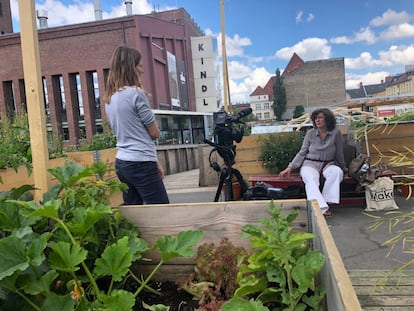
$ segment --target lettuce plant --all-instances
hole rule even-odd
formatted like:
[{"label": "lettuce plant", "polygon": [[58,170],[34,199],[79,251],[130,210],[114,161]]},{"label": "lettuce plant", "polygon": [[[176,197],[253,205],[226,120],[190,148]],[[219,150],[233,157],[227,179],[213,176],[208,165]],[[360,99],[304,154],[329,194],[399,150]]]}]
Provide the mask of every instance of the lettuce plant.
[{"label": "lettuce plant", "polygon": [[195,260],[194,272],[189,275],[177,281],[178,285],[192,295],[198,300],[200,306],[199,310],[217,310],[224,302],[232,297],[235,290],[238,286],[237,277],[237,273],[240,267],[243,263],[247,263],[247,258],[249,253],[245,248],[236,246],[227,238],[222,238],[219,245],[212,243],[205,243],[199,246]]},{"label": "lettuce plant", "polygon": [[[60,182],[46,193],[41,203],[19,200],[20,196],[33,188],[26,185],[7,193],[0,195],[0,270],[0,310],[13,310],[63,311],[76,310],[133,310],[137,296],[145,289],[150,290],[147,284],[162,264],[175,257],[190,257],[194,255],[193,248],[203,235],[201,231],[187,231],[179,233],[177,237],[169,236],[159,237],[152,247],[139,236],[138,229],[124,218],[117,209],[110,207],[108,194],[122,189],[122,185],[113,179],[105,181],[103,177],[107,170],[104,164],[99,162],[88,168],[69,162],[63,166],[48,171]],[[157,250],[161,253],[161,260],[149,276],[142,278],[132,272],[132,265],[142,258],[145,252]],[[131,281],[137,282],[137,286],[130,286]]]}]

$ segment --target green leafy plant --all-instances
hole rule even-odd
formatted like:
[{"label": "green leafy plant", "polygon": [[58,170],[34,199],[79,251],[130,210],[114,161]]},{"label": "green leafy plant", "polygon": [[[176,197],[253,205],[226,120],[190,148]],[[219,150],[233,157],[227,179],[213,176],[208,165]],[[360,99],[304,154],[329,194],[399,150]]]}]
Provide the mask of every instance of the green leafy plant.
[{"label": "green leafy plant", "polygon": [[264,138],[260,140],[261,152],[259,160],[263,161],[263,165],[269,173],[278,173],[287,167],[287,166],[296,154],[299,151],[303,141],[304,135],[303,131],[296,131],[294,132],[286,132],[274,134],[269,135]]},{"label": "green leafy plant", "polygon": [[189,276],[177,281],[178,285],[198,299],[200,305],[199,310],[218,310],[224,302],[232,297],[235,290],[238,286],[236,275],[242,263],[247,263],[248,251],[242,247],[238,247],[231,243],[228,238],[222,238],[218,246],[213,243],[206,243],[199,246],[195,260],[194,272]]},{"label": "green leafy plant", "polygon": [[28,125],[27,115],[25,114],[15,115],[12,120],[5,118],[0,119],[0,169],[7,168],[12,168],[17,171],[17,168],[21,165],[25,165],[30,172],[31,170],[31,159],[30,136]]},{"label": "green leafy plant", "polygon": [[324,263],[324,255],[318,251],[314,251],[309,248],[309,241],[314,238],[314,234],[303,232],[292,232],[291,224],[298,214],[296,210],[285,216],[281,214],[281,207],[276,207],[272,201],[269,211],[270,219],[261,219],[262,227],[251,225],[245,225],[242,229],[246,236],[250,238],[252,248],[255,252],[248,258],[248,264],[241,267],[237,275],[239,286],[234,293],[234,297],[223,305],[222,311],[239,310],[285,310],[296,311],[309,309],[313,310],[322,310],[322,301],[325,295],[324,289],[316,285],[316,278]]},{"label": "green leafy plant", "polygon": [[88,140],[79,147],[80,152],[81,151],[92,151],[113,148],[116,146],[116,138],[112,130],[108,130],[108,131],[101,133],[95,134],[92,138]]},{"label": "green leafy plant", "polygon": [[[163,264],[173,258],[180,257],[191,257],[195,254],[192,249],[202,237],[202,231],[190,231],[180,232],[176,237],[170,236],[159,237],[153,246],[141,239],[137,228],[123,217],[118,210],[111,207],[107,195],[124,187],[113,180],[105,181],[103,177],[107,170],[105,165],[100,162],[89,168],[68,162],[62,167],[48,170],[60,183],[45,193],[42,203],[18,200],[20,196],[33,188],[29,186],[22,186],[0,196],[0,253],[5,254],[0,257],[0,310],[133,310],[137,296],[144,290],[151,290],[147,284]],[[150,250],[160,252],[161,260],[147,277],[142,278],[135,275],[130,268]],[[137,286],[131,286],[130,282],[135,282]]]}]

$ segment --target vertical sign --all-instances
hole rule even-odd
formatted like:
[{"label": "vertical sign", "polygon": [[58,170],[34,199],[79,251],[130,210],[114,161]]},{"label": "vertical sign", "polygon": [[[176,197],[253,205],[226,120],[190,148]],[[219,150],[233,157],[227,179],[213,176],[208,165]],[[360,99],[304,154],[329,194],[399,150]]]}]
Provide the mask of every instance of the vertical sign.
[{"label": "vertical sign", "polygon": [[194,72],[194,79],[196,103],[197,112],[214,112],[218,109],[217,100],[218,102],[217,79],[217,55],[213,48],[213,38],[210,36],[206,36],[202,37],[192,37],[191,40],[192,56]]},{"label": "vertical sign", "polygon": [[177,72],[177,68],[176,59],[175,55],[167,51],[168,70],[169,76],[169,83],[171,99],[172,106],[176,107],[180,107],[179,92],[179,88]]}]

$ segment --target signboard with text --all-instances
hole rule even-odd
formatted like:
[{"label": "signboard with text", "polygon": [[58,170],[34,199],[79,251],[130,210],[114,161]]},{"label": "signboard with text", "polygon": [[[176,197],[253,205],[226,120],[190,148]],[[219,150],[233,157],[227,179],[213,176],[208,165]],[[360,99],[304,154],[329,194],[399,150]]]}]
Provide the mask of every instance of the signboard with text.
[{"label": "signboard with text", "polygon": [[213,38],[210,36],[206,36],[202,37],[191,37],[192,58],[193,57],[194,78],[196,105],[197,112],[213,112],[217,111],[217,100],[218,96],[217,85],[217,73],[216,69],[217,57],[213,47]]}]

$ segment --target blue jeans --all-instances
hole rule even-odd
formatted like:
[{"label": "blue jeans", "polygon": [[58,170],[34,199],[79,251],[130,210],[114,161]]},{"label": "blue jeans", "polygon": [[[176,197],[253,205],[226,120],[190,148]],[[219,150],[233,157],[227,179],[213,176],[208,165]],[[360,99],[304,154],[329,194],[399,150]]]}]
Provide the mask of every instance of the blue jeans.
[{"label": "blue jeans", "polygon": [[117,175],[120,181],[128,186],[128,189],[123,193],[124,205],[162,204],[169,204],[169,199],[162,179],[157,167],[157,163],[149,161],[147,162],[133,162],[116,159],[115,164]]}]

